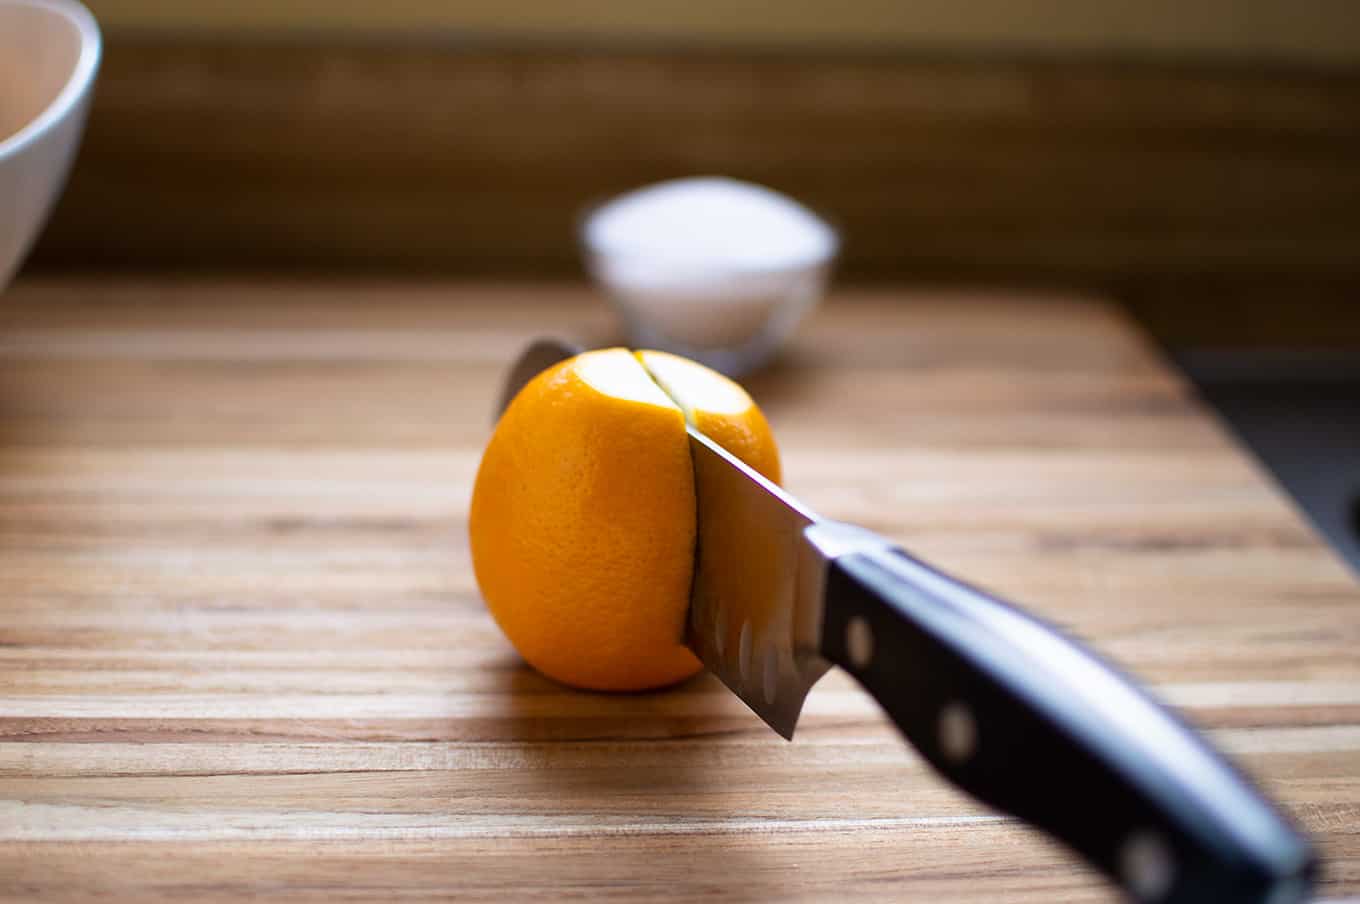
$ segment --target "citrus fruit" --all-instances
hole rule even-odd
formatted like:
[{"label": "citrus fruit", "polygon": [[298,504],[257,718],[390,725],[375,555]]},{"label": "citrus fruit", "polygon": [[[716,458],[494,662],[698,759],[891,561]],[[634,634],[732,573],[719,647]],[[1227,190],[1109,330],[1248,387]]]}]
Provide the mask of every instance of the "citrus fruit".
[{"label": "citrus fruit", "polygon": [[682,643],[695,551],[696,501],[686,419],[769,478],[779,480],[779,458],[768,423],[743,389],[725,377],[685,359],[659,352],[634,353],[618,348],[583,353],[544,370],[520,391],[500,418],[478,469],[468,521],[474,571],[490,612],[527,663],[560,683],[595,690],[643,690],[672,684],[694,674],[701,665]]}]

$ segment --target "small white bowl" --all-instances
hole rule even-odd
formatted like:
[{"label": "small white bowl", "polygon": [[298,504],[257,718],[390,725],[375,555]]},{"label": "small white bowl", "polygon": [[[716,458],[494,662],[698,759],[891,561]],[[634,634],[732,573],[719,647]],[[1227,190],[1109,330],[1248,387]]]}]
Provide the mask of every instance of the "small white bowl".
[{"label": "small white bowl", "polygon": [[4,289],[28,252],[61,192],[82,133],[91,92],[102,51],[98,24],[86,8],[74,0],[0,0],[0,292]]},{"label": "small white bowl", "polygon": [[[764,186],[718,177],[694,177],[651,185],[590,210],[581,222],[580,235],[587,268],[619,312],[633,346],[671,350],[733,376],[744,375],[768,362],[824,293],[839,246],[839,237],[829,223],[801,204]],[[796,248],[775,250],[779,262],[756,262],[768,249],[752,257],[745,253],[761,247],[760,220],[775,216],[769,204],[778,204],[781,219],[793,218],[801,235]],[[641,197],[668,199],[642,216],[628,216],[628,227],[600,222],[620,203]],[[665,233],[683,228],[688,248],[667,247]],[[734,229],[722,220],[736,216],[741,227]],[[638,227],[651,235],[639,236],[631,230]],[[678,215],[677,203],[689,209]]]}]

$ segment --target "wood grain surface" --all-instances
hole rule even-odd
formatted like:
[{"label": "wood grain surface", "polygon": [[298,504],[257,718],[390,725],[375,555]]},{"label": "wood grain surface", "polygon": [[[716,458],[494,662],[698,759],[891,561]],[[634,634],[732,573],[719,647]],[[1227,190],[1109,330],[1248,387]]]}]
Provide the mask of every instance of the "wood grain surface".
[{"label": "wood grain surface", "polygon": [[[1110,892],[1062,851],[942,785],[847,678],[832,674],[814,692],[795,742],[782,742],[710,678],[649,695],[585,695],[555,686],[523,667],[484,611],[471,575],[464,527],[468,496],[501,370],[527,337],[548,330],[604,341],[612,324],[600,301],[569,286],[84,280],[20,282],[0,302],[0,888],[6,900],[205,900],[632,899],[1106,901]],[[782,439],[788,485],[824,514],[863,522],[949,569],[1026,603],[1136,670],[1234,755],[1315,834],[1328,857],[1324,897],[1360,894],[1360,588],[1114,307],[1092,300],[882,292],[838,295],[817,313],[780,364],[748,381]]]}]

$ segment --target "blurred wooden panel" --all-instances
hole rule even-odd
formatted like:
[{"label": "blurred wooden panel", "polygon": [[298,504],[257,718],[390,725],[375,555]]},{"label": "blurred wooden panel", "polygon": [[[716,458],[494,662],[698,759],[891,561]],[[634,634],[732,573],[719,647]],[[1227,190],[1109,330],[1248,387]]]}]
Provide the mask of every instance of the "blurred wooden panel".
[{"label": "blurred wooden panel", "polygon": [[198,32],[274,35],[283,32],[318,34],[401,35],[415,33],[510,40],[661,41],[669,44],[821,48],[904,48],[977,52],[1172,54],[1182,57],[1353,63],[1360,57],[1360,20],[1353,0],[1057,0],[972,0],[966,3],[945,0],[782,0],[774,16],[767,0],[728,0],[722,3],[695,3],[688,0],[556,0],[550,4],[534,0],[384,0],[237,0],[231,3],[166,3],[162,0],[87,0],[102,22],[117,27],[134,27],[171,33]]},{"label": "blurred wooden panel", "polygon": [[769,183],[827,212],[847,234],[843,272],[849,276],[1089,285],[1175,300],[1206,286],[1223,295],[1307,288],[1315,297],[1350,299],[1360,275],[1360,69],[1300,71],[1073,61],[957,61],[899,56],[757,54],[370,44],[327,45],[216,39],[173,40],[114,32],[78,171],[34,262],[40,268],[415,268],[461,274],[558,274],[578,271],[573,224],[587,204],[644,182],[687,174],[719,172]]}]

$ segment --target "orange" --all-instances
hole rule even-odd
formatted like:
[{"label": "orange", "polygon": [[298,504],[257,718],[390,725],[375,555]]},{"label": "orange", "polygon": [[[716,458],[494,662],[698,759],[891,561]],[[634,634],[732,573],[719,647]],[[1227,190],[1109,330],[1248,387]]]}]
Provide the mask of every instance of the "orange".
[{"label": "orange", "polygon": [[701,665],[682,643],[695,551],[696,503],[686,419],[769,478],[779,480],[779,458],[768,423],[743,389],[725,377],[685,359],[659,352],[632,353],[616,348],[584,353],[550,368],[527,383],[504,412],[481,460],[468,522],[476,578],[493,617],[524,659],[543,674],[568,685],[595,690],[641,690],[670,685],[695,673]]}]

